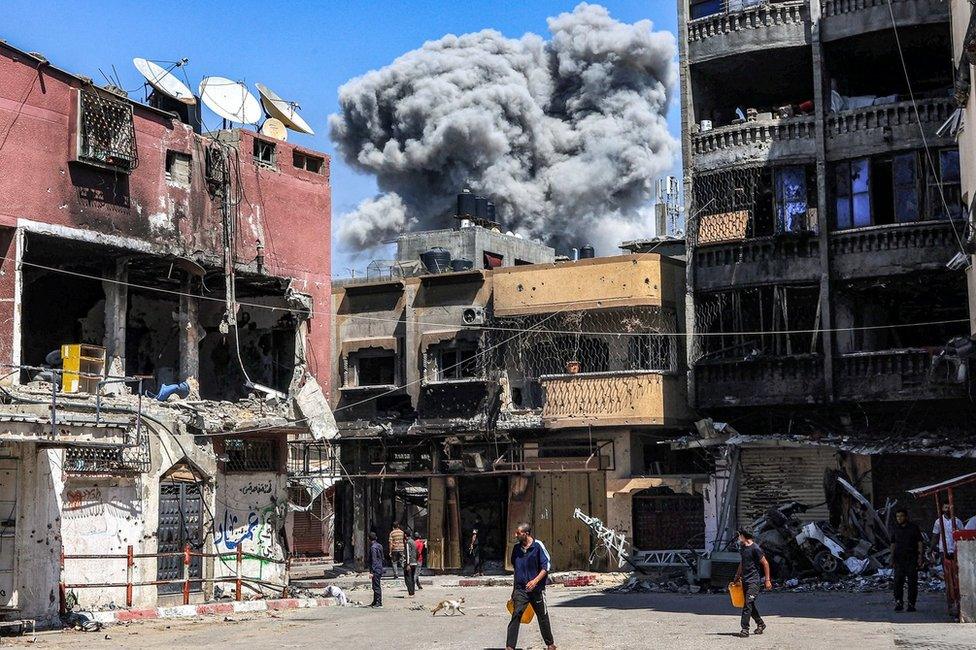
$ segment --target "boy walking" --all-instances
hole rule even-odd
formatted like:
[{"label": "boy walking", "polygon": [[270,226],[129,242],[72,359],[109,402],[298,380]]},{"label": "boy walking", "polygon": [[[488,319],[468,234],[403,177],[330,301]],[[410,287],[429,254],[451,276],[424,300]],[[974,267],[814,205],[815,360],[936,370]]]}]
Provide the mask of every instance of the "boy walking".
[{"label": "boy walking", "polygon": [[762,634],[766,628],[758,609],[756,601],[763,585],[768,590],[772,588],[769,563],[759,545],[755,543],[752,532],[746,529],[739,529],[738,536],[741,557],[736,578],[742,580],[745,593],[745,603],[741,612],[739,637],[748,638],[750,633],[749,629],[750,617],[754,620],[757,626],[753,634]]}]

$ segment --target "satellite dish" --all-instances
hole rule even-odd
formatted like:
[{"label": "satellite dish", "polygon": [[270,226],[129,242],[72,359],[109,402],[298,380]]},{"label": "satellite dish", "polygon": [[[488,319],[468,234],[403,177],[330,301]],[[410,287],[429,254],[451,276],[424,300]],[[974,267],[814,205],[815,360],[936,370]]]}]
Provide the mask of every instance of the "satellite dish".
[{"label": "satellite dish", "polygon": [[231,122],[246,124],[254,124],[260,121],[262,115],[260,103],[248,90],[244,84],[221,77],[215,76],[209,76],[202,80],[199,87],[199,93],[204,104],[219,116]]},{"label": "satellite dish", "polygon": [[275,118],[268,118],[263,124],[260,130],[262,134],[272,138],[284,141],[287,140],[287,130],[283,122]]},{"label": "satellite dish", "polygon": [[188,87],[174,75],[165,69],[153,62],[143,58],[134,58],[133,63],[136,68],[153,88],[167,96],[189,105],[196,104],[196,99]]},{"label": "satellite dish", "polygon": [[261,97],[261,101],[268,115],[280,121],[285,126],[298,132],[314,135],[314,131],[298,113],[295,104],[286,101],[261,83],[255,83]]}]

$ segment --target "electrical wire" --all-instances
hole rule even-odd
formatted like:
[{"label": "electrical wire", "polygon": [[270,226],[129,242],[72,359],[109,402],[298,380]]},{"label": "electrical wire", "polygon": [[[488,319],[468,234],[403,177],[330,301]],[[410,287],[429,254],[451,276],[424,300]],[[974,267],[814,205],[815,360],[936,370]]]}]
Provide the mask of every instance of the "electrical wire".
[{"label": "electrical wire", "polygon": [[[709,332],[650,332],[640,333],[616,331],[586,331],[587,335],[600,336],[643,337],[647,336],[670,337],[715,336],[743,336],[816,333],[821,332],[847,332],[966,323],[970,319],[953,319],[949,320],[864,326],[766,331],[733,331],[717,333]],[[148,291],[154,291],[170,295],[214,302],[225,303],[225,298],[199,295],[172,289],[156,287],[58,268],[22,260],[18,262],[9,258],[0,257],[0,261],[5,261],[66,275]],[[237,306],[256,309],[322,316],[332,316],[332,314],[321,311],[287,307],[279,307],[243,301],[236,301]],[[484,325],[464,325],[466,330],[475,330],[509,332],[524,332],[521,328]],[[349,314],[342,317],[348,319],[397,323],[403,320],[398,318],[385,318]],[[575,330],[568,330],[539,328],[531,330],[536,333],[571,335],[580,334]],[[457,328],[459,324],[417,320],[412,322],[424,326],[451,328]],[[587,301],[567,302],[570,307]],[[616,299],[622,301],[631,301],[633,297]],[[331,326],[338,327],[334,321]],[[570,308],[552,314],[560,313]]]}]

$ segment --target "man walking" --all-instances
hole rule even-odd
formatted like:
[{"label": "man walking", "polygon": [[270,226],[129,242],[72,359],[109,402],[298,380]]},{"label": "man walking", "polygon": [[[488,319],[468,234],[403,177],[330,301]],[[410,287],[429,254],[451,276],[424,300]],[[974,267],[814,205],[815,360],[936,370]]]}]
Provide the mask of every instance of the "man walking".
[{"label": "man walking", "polygon": [[[961,520],[951,514],[951,507],[949,503],[942,503],[942,515],[935,520],[932,530],[933,540],[932,546],[933,550],[937,548],[941,549],[943,557],[953,558],[955,555],[955,541],[953,537],[953,532],[957,530],[963,530],[964,526]],[[942,534],[944,529],[945,538],[943,541]]]},{"label": "man walking", "polygon": [[909,521],[907,509],[902,507],[896,510],[896,521],[890,533],[891,543],[891,564],[894,574],[894,586],[895,612],[903,612],[904,604],[903,596],[905,584],[907,579],[908,605],[907,612],[915,612],[918,587],[918,574],[923,558],[923,539],[919,528],[915,523]]},{"label": "man walking", "polygon": [[404,578],[409,596],[414,596],[415,591],[416,575],[418,562],[416,545],[413,543],[412,534],[408,532],[405,543],[405,555]]},{"label": "man walking", "polygon": [[370,543],[369,562],[373,593],[373,600],[371,607],[378,608],[382,607],[381,579],[384,572],[384,553],[382,545],[378,542],[376,533],[371,531],[369,535]]},{"label": "man walking", "polygon": [[483,576],[483,552],[478,528],[473,528],[468,550],[474,565],[473,576]]},{"label": "man walking", "polygon": [[417,568],[415,574],[416,578],[415,581],[416,587],[419,591],[423,589],[420,575],[424,560],[426,542],[421,537],[419,531],[414,531],[413,536],[413,540],[417,553]]},{"label": "man walking", "polygon": [[517,642],[522,615],[530,603],[538,619],[540,631],[548,650],[556,650],[554,643],[545,596],[545,587],[551,564],[550,556],[542,542],[533,538],[530,524],[524,523],[518,526],[515,533],[517,541],[512,550],[511,560],[514,570],[514,589],[512,595],[514,609],[507,631],[506,650],[514,650]]},{"label": "man walking", "polygon": [[735,580],[742,580],[745,593],[745,602],[741,612],[739,637],[747,638],[749,634],[750,617],[756,622],[756,628],[754,634],[759,635],[765,631],[766,626],[761,617],[756,602],[763,583],[768,591],[772,587],[769,564],[759,545],[755,543],[752,532],[746,529],[740,529],[737,534],[740,547],[740,561]]},{"label": "man walking", "polygon": [[397,571],[397,566],[402,566],[405,540],[405,535],[401,528],[399,523],[394,523],[393,529],[389,536],[388,542],[390,553],[391,562],[393,570],[394,578],[398,578]]}]

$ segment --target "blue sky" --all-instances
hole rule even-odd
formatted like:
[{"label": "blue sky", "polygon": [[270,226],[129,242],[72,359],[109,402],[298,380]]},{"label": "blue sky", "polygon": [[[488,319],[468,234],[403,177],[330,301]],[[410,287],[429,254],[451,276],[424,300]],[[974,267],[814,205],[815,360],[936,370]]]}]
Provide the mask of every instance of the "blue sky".
[{"label": "blue sky", "polygon": [[[22,49],[42,52],[53,64],[105,83],[99,69],[110,75],[113,64],[126,89],[140,88],[141,78],[130,63],[137,56],[158,60],[190,59],[187,74],[194,87],[204,75],[218,75],[246,81],[252,89],[255,81],[262,82],[286,98],[301,102],[304,116],[317,133],[312,137],[289,132],[290,140],[333,154],[326,118],[337,109],[337,89],[346,80],[387,64],[399,55],[447,33],[467,33],[491,27],[513,38],[530,31],[547,37],[546,18],[574,8],[576,1],[532,0],[519,2],[486,0],[408,2],[391,0],[330,1],[280,3],[250,1],[152,2],[33,0],[4,0],[1,38]],[[676,31],[676,3],[672,0],[603,0],[615,19],[630,22],[650,18],[657,29]],[[372,177],[355,172],[334,156],[332,170],[334,220],[376,191]],[[348,275],[348,268],[363,268],[369,259],[356,258],[341,250],[334,250],[333,273],[337,276]],[[673,134],[680,133],[679,106],[674,100],[668,117]],[[214,125],[217,119],[205,113],[205,120]]]}]

